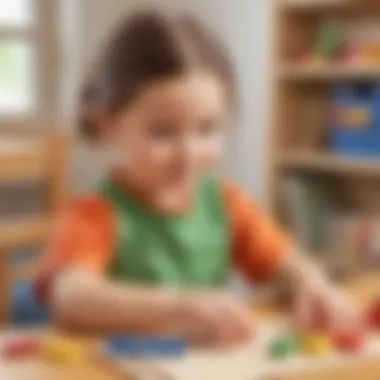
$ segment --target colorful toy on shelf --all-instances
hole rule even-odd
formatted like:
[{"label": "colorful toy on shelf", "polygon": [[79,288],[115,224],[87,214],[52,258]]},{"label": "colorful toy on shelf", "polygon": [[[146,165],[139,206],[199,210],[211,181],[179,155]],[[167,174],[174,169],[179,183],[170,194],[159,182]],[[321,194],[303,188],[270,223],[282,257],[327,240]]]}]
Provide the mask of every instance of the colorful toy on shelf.
[{"label": "colorful toy on shelf", "polygon": [[369,123],[371,119],[371,115],[370,111],[367,107],[361,106],[363,107],[357,106],[359,107],[353,107],[348,109],[344,109],[338,110],[334,116],[334,120],[338,125],[345,126],[345,128],[355,130],[359,130],[365,128]]},{"label": "colorful toy on shelf", "polygon": [[332,109],[332,116],[330,124],[330,135],[331,147],[333,151],[339,154],[368,157],[380,157],[380,84],[377,80],[360,83],[338,83],[333,90]]},{"label": "colorful toy on shelf", "polygon": [[380,30],[378,22],[374,20],[369,20],[365,21],[358,21],[351,26],[350,36],[351,34],[350,42],[352,46],[356,48],[356,52],[357,60],[358,64],[367,65],[376,65],[380,64]]},{"label": "colorful toy on shelf", "polygon": [[366,45],[364,45],[361,51],[361,59],[362,63],[369,64],[379,64],[380,62],[380,42],[378,43],[369,43]]},{"label": "colorful toy on shelf", "polygon": [[346,47],[344,31],[341,23],[339,20],[331,19],[327,19],[321,23],[317,33],[317,36],[313,44],[313,48],[310,50],[301,52],[296,58],[297,62],[303,65],[316,66],[337,61],[342,61],[346,59]]},{"label": "colorful toy on shelf", "polygon": [[321,24],[315,46],[315,56],[328,61],[337,59],[341,57],[344,51],[345,45],[345,38],[342,26],[340,20],[331,19],[327,19]]},{"label": "colorful toy on shelf", "polygon": [[334,18],[327,18],[322,21],[318,27],[315,39],[312,43],[312,48],[302,51],[300,55],[295,57],[296,62],[306,65],[315,65],[336,63],[346,65],[357,68],[369,66],[376,66],[380,64],[380,28],[377,22],[370,23],[358,21],[356,22],[344,21]]}]

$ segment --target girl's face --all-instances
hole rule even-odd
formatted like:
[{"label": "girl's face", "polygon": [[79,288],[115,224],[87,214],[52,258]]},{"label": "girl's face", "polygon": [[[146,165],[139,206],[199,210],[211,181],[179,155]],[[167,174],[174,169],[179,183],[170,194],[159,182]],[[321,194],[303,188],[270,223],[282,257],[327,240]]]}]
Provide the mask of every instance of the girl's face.
[{"label": "girl's face", "polygon": [[128,169],[128,173],[142,184],[156,190],[189,187],[195,184],[197,179],[203,174],[211,171],[219,160],[223,144],[224,130],[222,126],[225,119],[227,107],[225,85],[215,76],[207,73],[199,72],[155,83],[142,90],[134,102],[113,119],[108,138],[112,141],[112,145],[117,147],[122,166]]}]

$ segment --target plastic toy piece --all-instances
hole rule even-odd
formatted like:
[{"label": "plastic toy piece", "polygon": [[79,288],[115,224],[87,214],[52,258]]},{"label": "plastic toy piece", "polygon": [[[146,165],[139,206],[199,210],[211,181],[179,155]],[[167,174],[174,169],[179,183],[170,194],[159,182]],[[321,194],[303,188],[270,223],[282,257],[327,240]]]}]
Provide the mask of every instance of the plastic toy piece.
[{"label": "plastic toy piece", "polygon": [[11,359],[20,359],[38,354],[41,347],[41,343],[39,339],[33,338],[21,338],[12,340],[4,345],[2,349],[1,356],[6,359],[10,360]]},{"label": "plastic toy piece", "polygon": [[369,310],[367,315],[368,323],[370,326],[375,328],[380,329],[380,298],[377,298],[370,306]]},{"label": "plastic toy piece", "polygon": [[343,51],[345,43],[344,38],[342,27],[341,23],[337,20],[333,19],[328,19],[323,22],[320,28],[319,35],[316,44],[316,52],[324,59],[334,59],[341,55]]},{"label": "plastic toy piece", "polygon": [[341,351],[346,352],[359,352],[363,349],[365,341],[365,339],[364,335],[358,332],[343,332],[335,334],[334,339],[335,346]]},{"label": "plastic toy piece", "polygon": [[302,343],[304,351],[311,355],[316,356],[324,356],[329,354],[334,351],[334,347],[333,340],[326,334],[316,332],[307,334],[302,337]]},{"label": "plastic toy piece", "polygon": [[299,343],[297,338],[292,336],[288,336],[277,340],[273,342],[273,343],[270,348],[270,357],[274,359],[285,359],[294,356],[294,354],[298,352],[299,347]]},{"label": "plastic toy piece", "polygon": [[54,337],[50,337],[43,343],[43,355],[46,360],[50,362],[65,364],[76,363],[82,361],[84,357],[84,348],[82,344],[73,340],[66,338]]},{"label": "plastic toy piece", "polygon": [[184,340],[170,339],[155,339],[132,337],[115,336],[117,337],[111,337],[106,343],[107,352],[112,355],[121,356],[182,356],[187,353],[188,345]]}]

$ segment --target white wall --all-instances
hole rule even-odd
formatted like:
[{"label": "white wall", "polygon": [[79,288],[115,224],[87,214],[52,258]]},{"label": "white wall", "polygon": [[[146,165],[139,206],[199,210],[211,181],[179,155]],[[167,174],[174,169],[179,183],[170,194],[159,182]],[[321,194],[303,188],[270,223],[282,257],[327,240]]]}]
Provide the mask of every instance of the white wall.
[{"label": "white wall", "polygon": [[[239,181],[260,200],[265,201],[266,178],[268,171],[267,161],[268,103],[267,99],[270,69],[268,64],[270,41],[269,34],[270,24],[269,0],[154,0],[150,4],[189,10],[197,14],[221,33],[229,46],[237,65],[240,88],[241,111],[235,127],[234,138],[223,165],[223,172]],[[66,82],[66,105],[65,114],[70,122],[73,111],[76,88],[86,66],[94,57],[104,37],[115,24],[120,16],[139,7],[145,1],[137,0],[62,0],[64,5],[67,25],[72,25],[67,30],[75,30],[70,34],[76,38],[71,40],[72,53],[66,52],[71,59],[67,60],[66,71],[72,81]],[[82,145],[78,143],[73,166],[73,186],[76,191],[86,190],[103,170],[105,161],[99,153],[91,152]]]}]

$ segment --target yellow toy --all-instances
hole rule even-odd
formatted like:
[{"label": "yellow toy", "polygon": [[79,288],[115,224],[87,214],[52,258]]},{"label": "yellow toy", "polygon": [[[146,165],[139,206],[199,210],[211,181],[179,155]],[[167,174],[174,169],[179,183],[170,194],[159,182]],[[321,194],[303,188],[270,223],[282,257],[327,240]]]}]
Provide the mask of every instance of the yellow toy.
[{"label": "yellow toy", "polygon": [[316,332],[312,333],[306,334],[301,339],[303,350],[313,356],[324,356],[329,354],[334,351],[334,345],[332,339],[328,335],[321,333]]},{"label": "yellow toy", "polygon": [[83,344],[72,339],[66,337],[54,336],[49,336],[43,343],[42,348],[42,352],[44,357],[47,361],[56,363],[65,364],[77,363],[83,360],[84,356],[84,348]]}]

